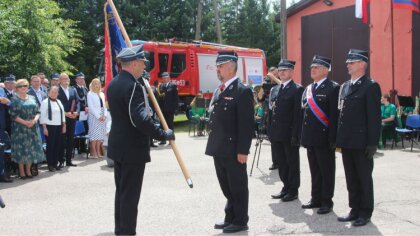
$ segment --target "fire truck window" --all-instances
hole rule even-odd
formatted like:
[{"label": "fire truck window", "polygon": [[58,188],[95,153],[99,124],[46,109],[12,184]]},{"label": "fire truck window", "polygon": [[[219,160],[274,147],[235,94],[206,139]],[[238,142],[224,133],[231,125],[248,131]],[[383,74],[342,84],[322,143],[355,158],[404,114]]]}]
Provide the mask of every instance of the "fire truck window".
[{"label": "fire truck window", "polygon": [[185,70],[186,66],[186,55],[183,53],[172,54],[171,72],[171,74],[170,72],[171,78],[176,78]]},{"label": "fire truck window", "polygon": [[163,72],[167,72],[168,64],[169,55],[167,54],[159,54],[159,75],[158,75],[160,78]]},{"label": "fire truck window", "polygon": [[150,72],[153,69],[155,65],[154,60],[154,53],[150,51],[146,51],[146,57],[149,62],[148,63],[146,69],[146,71]]}]

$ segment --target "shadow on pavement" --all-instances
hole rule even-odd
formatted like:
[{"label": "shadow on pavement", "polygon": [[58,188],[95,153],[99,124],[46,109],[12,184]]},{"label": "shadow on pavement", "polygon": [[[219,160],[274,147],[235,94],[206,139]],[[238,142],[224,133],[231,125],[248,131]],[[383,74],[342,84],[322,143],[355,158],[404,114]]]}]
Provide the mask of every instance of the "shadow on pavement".
[{"label": "shadow on pavement", "polygon": [[[287,226],[280,224],[274,225],[267,229],[270,233],[277,234],[302,234],[319,233],[323,235],[382,235],[375,224],[371,222],[362,227],[355,227],[351,226],[351,223],[345,223],[337,221],[337,215],[334,211],[325,215],[319,215],[316,213],[317,209],[309,209],[305,210],[301,208],[302,203],[299,199],[288,203],[281,202],[269,204],[273,214],[277,217],[282,218],[284,222],[288,224]],[[289,227],[291,223],[293,227]],[[300,224],[304,222],[304,225]]]},{"label": "shadow on pavement", "polygon": [[10,173],[13,180],[13,182],[9,183],[2,183],[0,186],[0,190],[5,189],[13,188],[16,187],[43,179],[52,177],[52,179],[54,175],[58,175],[65,174],[70,171],[74,168],[81,168],[102,161],[104,161],[104,158],[94,159],[86,159],[86,153],[85,155],[84,153],[76,156],[72,160],[76,165],[77,163],[77,167],[67,167],[64,163],[64,167],[59,171],[52,172],[48,171],[48,167],[47,164],[38,164],[38,175],[33,177],[32,179],[20,179],[19,176],[18,171],[14,172],[16,173]]}]

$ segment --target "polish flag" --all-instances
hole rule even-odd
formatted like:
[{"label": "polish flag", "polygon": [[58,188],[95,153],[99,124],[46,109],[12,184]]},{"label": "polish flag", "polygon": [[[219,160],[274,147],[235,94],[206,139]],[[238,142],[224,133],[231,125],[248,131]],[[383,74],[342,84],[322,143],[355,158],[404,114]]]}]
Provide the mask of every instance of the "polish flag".
[{"label": "polish flag", "polygon": [[358,18],[362,19],[362,22],[366,24],[368,23],[368,5],[370,0],[356,0],[355,7],[355,17]]}]

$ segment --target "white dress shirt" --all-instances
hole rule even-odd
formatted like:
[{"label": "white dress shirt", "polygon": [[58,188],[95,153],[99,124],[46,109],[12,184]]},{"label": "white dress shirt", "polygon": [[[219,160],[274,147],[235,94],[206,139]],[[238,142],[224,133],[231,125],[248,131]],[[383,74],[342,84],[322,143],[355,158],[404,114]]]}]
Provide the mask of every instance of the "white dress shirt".
[{"label": "white dress shirt", "polygon": [[64,91],[67,98],[69,101],[69,87],[65,88],[64,87],[60,85],[60,86],[63,90]]}]

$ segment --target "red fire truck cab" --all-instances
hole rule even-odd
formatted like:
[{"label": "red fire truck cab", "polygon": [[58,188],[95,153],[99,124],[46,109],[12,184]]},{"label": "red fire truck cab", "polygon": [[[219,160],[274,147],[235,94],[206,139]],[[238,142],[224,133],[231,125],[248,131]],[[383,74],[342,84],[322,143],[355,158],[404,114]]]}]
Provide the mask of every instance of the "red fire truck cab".
[{"label": "red fire truck cab", "polygon": [[136,45],[144,44],[144,50],[148,52],[149,65],[146,69],[150,74],[151,78],[150,81],[151,85],[157,86],[161,78],[162,72],[169,72],[172,82],[177,83],[181,106],[189,104],[193,98],[200,92],[209,95],[215,90],[220,83],[217,78],[216,67],[215,61],[219,51],[235,50],[239,56],[237,76],[246,84],[261,84],[266,73],[266,60],[264,52],[259,49],[246,48],[217,44],[194,41],[190,43],[180,42],[158,42],[135,40],[131,44]]}]

